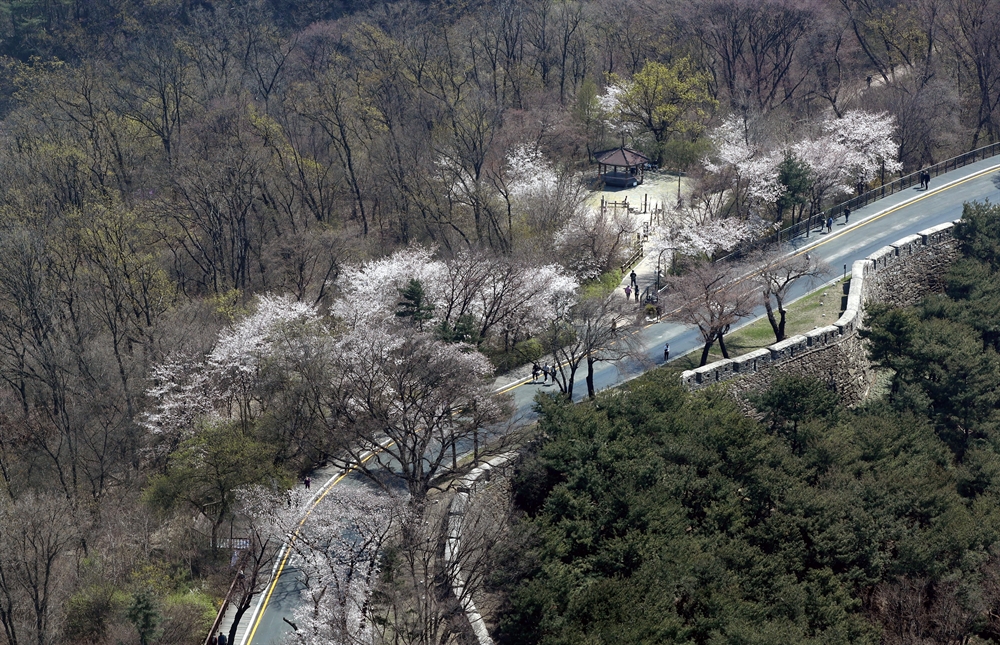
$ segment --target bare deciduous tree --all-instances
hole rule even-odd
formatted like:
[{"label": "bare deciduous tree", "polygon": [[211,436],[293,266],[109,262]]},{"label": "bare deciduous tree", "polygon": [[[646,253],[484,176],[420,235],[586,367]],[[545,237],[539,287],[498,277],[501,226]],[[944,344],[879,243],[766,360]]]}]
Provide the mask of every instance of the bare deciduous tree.
[{"label": "bare deciduous tree", "polygon": [[776,343],[785,339],[786,310],[785,305],[791,285],[800,278],[817,277],[827,274],[830,270],[827,264],[807,253],[800,255],[761,258],[757,277],[762,291],[764,304],[769,322],[775,335]]},{"label": "bare deciduous tree", "polygon": [[15,501],[0,497],[0,546],[0,623],[8,645],[29,644],[46,645],[57,642],[54,637],[54,625],[65,604],[73,571],[69,557],[80,540],[71,502],[59,494],[25,494]]},{"label": "bare deciduous tree", "polygon": [[328,423],[335,432],[333,461],[347,467],[356,467],[379,483],[389,467],[405,481],[413,506],[420,506],[435,480],[458,470],[457,453],[471,449],[477,453],[479,441],[490,426],[507,417],[506,400],[493,393],[491,383],[492,367],[482,355],[461,344],[448,344],[420,334],[404,338],[395,330],[385,327],[353,330],[340,339],[333,350],[338,357],[331,376],[332,382],[322,407],[329,411]]},{"label": "bare deciduous tree", "polygon": [[572,400],[576,374],[581,364],[585,361],[588,369],[586,377],[588,396],[592,398],[596,396],[594,381],[594,367],[598,361],[616,361],[638,356],[638,347],[630,326],[635,317],[635,307],[623,299],[616,290],[609,293],[585,294],[575,303],[559,314],[560,308],[556,308],[556,316],[542,338],[556,360],[557,376],[552,377],[568,399]]},{"label": "bare deciduous tree", "polygon": [[765,111],[790,100],[806,76],[806,71],[798,59],[798,49],[814,18],[814,11],[807,5],[772,1],[747,3],[749,2],[720,1],[700,3],[695,30],[699,39],[715,60],[717,80],[725,89],[732,107],[741,110],[753,109]]},{"label": "bare deciduous tree", "polygon": [[700,365],[706,365],[711,346],[718,340],[724,358],[730,358],[723,339],[731,325],[750,314],[760,301],[759,292],[752,279],[744,278],[742,268],[735,264],[699,262],[687,265],[682,275],[670,281],[671,293],[667,304],[672,310],[665,315],[670,319],[697,326],[704,342]]}]

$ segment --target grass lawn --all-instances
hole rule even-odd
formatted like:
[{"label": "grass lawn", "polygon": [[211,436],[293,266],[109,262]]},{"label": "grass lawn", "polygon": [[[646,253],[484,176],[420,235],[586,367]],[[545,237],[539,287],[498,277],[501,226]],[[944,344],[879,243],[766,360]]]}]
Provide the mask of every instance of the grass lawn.
[{"label": "grass lawn", "polygon": [[[787,306],[786,327],[786,338],[832,324],[840,317],[842,300],[844,294],[843,279],[802,298]],[[775,337],[766,316],[725,336],[726,344],[731,358],[768,346],[775,342]],[[700,346],[671,365],[685,370],[698,367],[702,350]],[[722,356],[716,342],[707,362],[719,360]]]}]

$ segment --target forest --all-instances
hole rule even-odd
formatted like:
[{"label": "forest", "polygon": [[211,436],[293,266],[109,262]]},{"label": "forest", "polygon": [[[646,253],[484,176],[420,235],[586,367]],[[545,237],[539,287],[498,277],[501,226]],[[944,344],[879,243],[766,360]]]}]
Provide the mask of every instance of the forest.
[{"label": "forest", "polygon": [[[635,220],[588,206],[595,193],[594,152],[626,145],[642,152],[661,170],[685,175],[685,194],[653,196],[668,208],[654,238],[702,262],[782,221],[789,223],[896,176],[1000,139],[1000,3],[996,0],[761,0],[643,0],[623,5],[605,0],[496,0],[487,2],[218,0],[0,1],[0,576],[0,644],[203,642],[218,600],[232,581],[228,555],[237,537],[255,545],[242,601],[248,607],[269,568],[282,491],[319,463],[348,464],[389,437],[396,448],[361,468],[378,484],[387,462],[400,463],[406,510],[364,498],[344,518],[384,517],[394,527],[416,512],[438,481],[461,471],[457,446],[485,446],[508,419],[509,406],[489,389],[495,373],[560,351],[558,386],[565,398],[595,361],[616,360],[635,348],[610,351],[638,314],[610,297],[640,232]],[[985,380],[979,413],[916,421],[901,440],[926,447],[912,462],[939,464],[944,479],[975,464],[983,491],[915,501],[931,528],[939,508],[964,516],[978,532],[989,495],[989,406]],[[843,589],[883,589],[882,554],[875,563],[821,561],[834,572],[789,584],[788,592],[820,594],[849,615],[850,633],[871,634]],[[896,371],[892,396],[936,411],[919,370],[894,353],[905,339],[897,334],[874,357]],[[752,434],[789,470],[814,468],[783,437],[789,421],[775,421],[773,432],[741,419],[748,436],[719,436],[718,450],[733,451]],[[452,636],[447,607],[420,606],[419,623],[380,637],[395,642],[441,642]],[[413,543],[376,567],[368,550],[355,554],[366,579],[391,580],[393,566],[432,567]],[[959,562],[912,555],[935,570],[912,566],[914,590],[940,590]],[[883,415],[876,407],[803,420],[802,428],[826,427],[847,442],[853,415]],[[678,393],[649,384],[648,422],[668,414]],[[430,595],[396,587],[401,605],[383,588],[377,607],[401,612]],[[886,320],[913,331],[945,309],[940,303]],[[737,417],[722,400],[703,404],[704,420]],[[969,314],[940,334],[965,333],[987,318]],[[547,402],[549,419],[585,412]],[[987,537],[978,564],[959,564],[988,576]],[[838,474],[865,460],[839,454]],[[842,588],[841,566],[863,572]],[[904,542],[887,527],[886,554]],[[707,510],[712,491],[690,492]],[[339,599],[375,597],[367,586]],[[783,630],[787,617],[759,606]],[[970,272],[968,291],[988,285]],[[711,462],[709,446],[687,447]],[[534,612],[521,600],[513,619]],[[762,543],[746,538],[746,558]]]},{"label": "forest", "polygon": [[855,408],[844,407],[826,383],[787,375],[777,376],[769,390],[750,397],[754,414],[748,415],[722,390],[691,394],[681,389],[672,373],[651,372],[619,392],[600,394],[594,403],[575,406],[541,397],[543,443],[536,458],[522,467],[514,489],[521,515],[498,562],[507,563],[491,582],[510,598],[499,616],[499,643],[946,643],[997,642],[1000,634],[995,608],[1000,592],[1000,537],[996,530],[1000,468],[997,400],[1000,384],[996,307],[1000,305],[1000,207],[971,203],[955,230],[964,255],[947,274],[945,291],[904,310],[876,307],[868,313],[865,332],[872,360],[886,375],[880,392]]}]

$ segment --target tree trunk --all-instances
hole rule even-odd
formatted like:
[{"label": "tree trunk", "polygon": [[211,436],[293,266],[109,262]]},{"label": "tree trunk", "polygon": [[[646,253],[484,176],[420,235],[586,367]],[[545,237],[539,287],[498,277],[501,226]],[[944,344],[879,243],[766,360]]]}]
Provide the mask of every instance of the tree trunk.
[{"label": "tree trunk", "polygon": [[588,371],[586,377],[587,390],[589,398],[594,399],[596,396],[594,381],[594,365],[597,361],[589,356],[588,355],[587,362]]},{"label": "tree trunk", "polygon": [[724,360],[730,358],[724,340],[724,333],[719,333],[717,337]]},{"label": "tree trunk", "polygon": [[783,325],[780,325],[775,317],[769,296],[765,296],[765,300],[764,302],[768,320],[776,339],[776,343],[783,340]]},{"label": "tree trunk", "polygon": [[700,363],[700,367],[706,365],[711,347],[714,343],[714,337],[708,341],[704,345]]},{"label": "tree trunk", "polygon": [[562,367],[558,368],[559,379],[557,380],[554,372],[553,380],[564,394],[567,400],[572,401],[573,392],[575,380],[575,373],[580,365],[577,363],[569,362],[568,370],[564,371]]}]

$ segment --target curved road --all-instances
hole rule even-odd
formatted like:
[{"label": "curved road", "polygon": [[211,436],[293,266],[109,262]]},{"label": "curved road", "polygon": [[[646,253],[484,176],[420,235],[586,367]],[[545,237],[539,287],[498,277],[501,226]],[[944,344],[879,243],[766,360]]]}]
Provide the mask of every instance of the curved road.
[{"label": "curved road", "polygon": [[[1000,155],[936,177],[929,192],[915,188],[907,189],[852,212],[850,226],[845,226],[842,220],[836,222],[830,234],[813,231],[808,238],[796,238],[786,245],[788,253],[808,253],[829,263],[837,279],[857,260],[863,259],[877,250],[900,239],[939,224],[960,219],[965,202],[989,200],[1000,204],[1000,192],[993,183],[993,177],[1000,169]],[[662,322],[646,326],[640,333],[647,363],[663,364],[662,349],[664,342],[670,342],[672,356],[679,357],[702,346],[701,338],[696,328],[669,322]],[[642,365],[621,369],[609,363],[599,363],[595,373],[595,387],[600,390],[619,384],[642,373]],[[523,413],[529,410],[536,391],[547,387],[519,382],[505,389],[513,394],[518,411]],[[790,287],[789,301],[799,298],[821,287],[830,280],[826,278],[799,280]],[[581,400],[587,395],[582,373],[578,373],[578,381],[574,390],[574,400]],[[738,326],[747,325],[765,314],[761,306]]]},{"label": "curved road", "polygon": [[[827,262],[839,277],[845,264],[849,269],[853,262],[864,258],[885,245],[938,224],[960,219],[964,202],[989,199],[995,203],[1000,201],[1000,194],[991,179],[1000,167],[1000,157],[994,157],[936,177],[932,181],[934,187],[927,191],[911,188],[854,211],[850,226],[837,221],[831,234],[813,232],[809,238],[797,238],[787,245],[790,253],[808,252]],[[291,628],[282,618],[291,618],[292,610],[298,603],[300,588],[292,565],[282,561],[252,616],[244,619],[249,629],[241,629],[238,636],[239,645],[277,645]],[[648,364],[662,364],[662,346],[669,341],[673,355],[678,357],[702,346],[698,330],[674,323],[663,322],[646,326],[640,333]],[[520,381],[502,389],[513,396],[517,415],[523,418],[531,418],[534,397],[539,389],[548,390],[552,388]],[[609,363],[599,363],[595,373],[596,389],[612,387],[641,374],[643,366],[621,369]],[[789,301],[803,296],[825,284],[825,280],[799,280],[792,286]],[[320,503],[328,490],[348,477],[340,473],[329,473],[329,477],[314,503]],[[581,371],[574,398],[578,400],[585,397],[586,389]],[[765,314],[762,306],[744,325]]]}]

